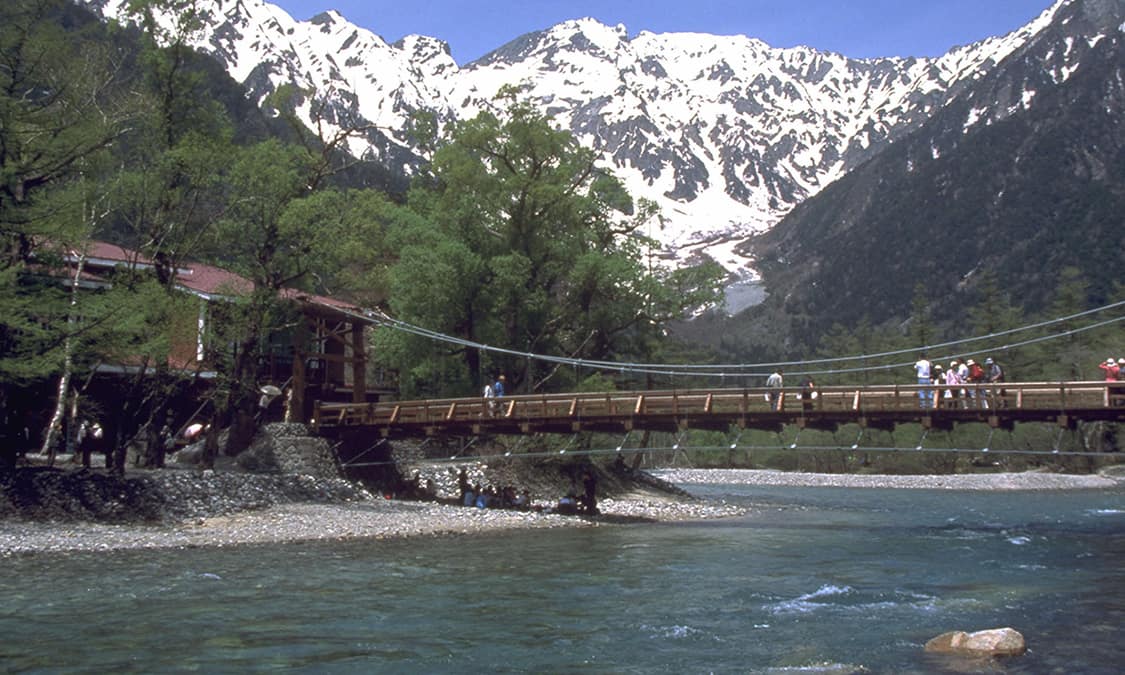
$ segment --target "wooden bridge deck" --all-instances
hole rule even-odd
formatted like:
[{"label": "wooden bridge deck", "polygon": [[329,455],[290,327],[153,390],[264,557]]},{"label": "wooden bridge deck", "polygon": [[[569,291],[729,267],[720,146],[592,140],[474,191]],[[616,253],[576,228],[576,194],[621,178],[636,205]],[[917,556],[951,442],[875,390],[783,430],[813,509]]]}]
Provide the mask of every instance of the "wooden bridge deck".
[{"label": "wooden bridge deck", "polygon": [[[1008,429],[1017,422],[1048,422],[1070,427],[1079,421],[1125,421],[1125,384],[1098,382],[1041,382],[967,387],[961,399],[941,398],[945,388],[896,385],[818,387],[815,399],[802,401],[799,388],[784,388],[781,410],[771,410],[766,388],[695,390],[677,390],[507,396],[494,401],[493,408],[485,398],[468,398],[344,404],[317,404],[312,425],[326,435],[348,430],[370,432],[384,437],[455,436],[500,434],[573,433],[586,431],[623,432],[634,430],[676,431],[688,429],[728,430],[732,428],[777,430],[788,424],[833,430],[849,422],[872,428],[892,428],[899,423],[920,423],[926,428],[949,428],[958,423],[979,422]],[[926,389],[937,393],[938,408],[921,408],[918,391]]]}]

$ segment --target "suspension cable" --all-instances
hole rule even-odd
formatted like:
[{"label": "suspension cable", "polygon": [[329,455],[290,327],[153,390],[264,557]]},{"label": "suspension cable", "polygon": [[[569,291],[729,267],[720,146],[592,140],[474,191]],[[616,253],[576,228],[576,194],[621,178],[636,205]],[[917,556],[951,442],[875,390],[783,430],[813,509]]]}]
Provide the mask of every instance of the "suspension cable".
[{"label": "suspension cable", "polygon": [[[364,321],[415,336],[486,352],[582,368],[610,369],[625,373],[667,376],[702,377],[766,377],[770,372],[745,372],[750,369],[790,366],[805,366],[873,360],[910,353],[929,352],[934,350],[992,340],[1073,320],[1125,306],[1124,300],[1074,314],[990,334],[918,347],[858,355],[807,360],[733,364],[660,364],[637,362],[619,362],[565,357],[519,351],[478,342],[441,333],[383,315],[363,314],[334,308]],[[1003,351],[1075,335],[1125,321],[1125,314],[1089,325],[980,350],[946,354],[936,358],[940,359],[979,355],[993,351]],[[793,373],[800,375],[823,375],[846,374],[879,371],[911,366],[910,362],[893,363],[854,367],[804,370]]]}]

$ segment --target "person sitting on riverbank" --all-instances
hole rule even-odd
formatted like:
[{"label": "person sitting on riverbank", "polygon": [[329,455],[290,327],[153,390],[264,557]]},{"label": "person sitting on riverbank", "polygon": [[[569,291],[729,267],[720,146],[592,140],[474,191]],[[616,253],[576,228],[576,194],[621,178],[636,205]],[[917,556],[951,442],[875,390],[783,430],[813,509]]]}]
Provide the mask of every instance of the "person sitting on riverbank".
[{"label": "person sitting on riverbank", "polygon": [[474,486],[465,490],[462,496],[462,504],[467,507],[471,507],[475,505],[477,500],[477,496],[481,493],[481,487],[479,483]]},{"label": "person sitting on riverbank", "polygon": [[576,515],[578,512],[578,506],[577,499],[574,492],[568,492],[565,496],[560,499],[555,510],[556,513],[563,515]]}]

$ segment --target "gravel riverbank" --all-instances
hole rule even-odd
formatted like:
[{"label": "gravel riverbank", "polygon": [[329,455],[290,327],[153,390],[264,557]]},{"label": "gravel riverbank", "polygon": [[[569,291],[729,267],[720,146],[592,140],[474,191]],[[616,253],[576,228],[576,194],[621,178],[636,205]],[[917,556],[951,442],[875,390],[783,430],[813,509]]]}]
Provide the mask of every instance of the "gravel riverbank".
[{"label": "gravel riverbank", "polygon": [[83,551],[210,546],[366,538],[371,539],[468,534],[516,529],[601,526],[618,524],[726,517],[743,512],[740,508],[640,486],[636,491],[599,499],[599,516],[562,515],[548,512],[549,504],[540,502],[538,511],[471,508],[442,502],[387,499],[346,481],[296,476],[165,470],[139,473],[123,481],[95,473],[42,471],[23,478],[19,487],[6,486],[7,501],[0,499],[0,556],[38,552]]},{"label": "gravel riverbank", "polygon": [[[155,521],[94,522],[66,517],[31,518],[0,510],[0,556],[45,552],[220,546],[321,540],[372,539],[468,534],[516,529],[607,526],[624,523],[661,522],[729,517],[745,513],[742,507],[649,490],[617,495],[599,501],[600,517],[566,516],[552,513],[472,508],[432,502],[385,499],[342,481],[319,481],[306,477],[253,476],[171,471],[144,476],[124,494],[119,486],[103,486],[119,500],[144,504],[146,491],[159,496],[162,518]],[[656,472],[661,479],[689,488],[698,483],[932,489],[1044,490],[1109,488],[1121,483],[1113,477],[1039,473],[939,476],[887,476],[835,475],[743,470],[671,470]]]}]

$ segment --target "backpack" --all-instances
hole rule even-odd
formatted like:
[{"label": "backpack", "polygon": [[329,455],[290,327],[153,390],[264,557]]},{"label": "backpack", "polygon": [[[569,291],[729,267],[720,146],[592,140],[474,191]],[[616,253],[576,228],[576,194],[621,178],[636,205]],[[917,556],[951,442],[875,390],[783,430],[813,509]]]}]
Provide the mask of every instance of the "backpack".
[{"label": "backpack", "polygon": [[975,382],[983,380],[985,375],[982,367],[978,364],[975,363],[969,367],[969,377],[970,381]]}]

